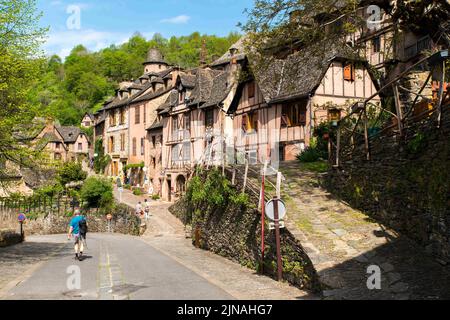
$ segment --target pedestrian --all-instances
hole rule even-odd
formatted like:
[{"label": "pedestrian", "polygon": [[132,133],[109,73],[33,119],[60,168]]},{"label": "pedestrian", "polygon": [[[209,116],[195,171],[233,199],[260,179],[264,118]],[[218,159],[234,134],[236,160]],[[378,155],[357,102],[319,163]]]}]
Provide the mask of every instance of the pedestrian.
[{"label": "pedestrian", "polygon": [[75,242],[74,248],[75,250],[75,259],[82,261],[83,254],[84,250],[84,244],[83,240],[85,239],[87,231],[87,223],[86,218],[81,213],[79,209],[76,209],[74,213],[74,217],[70,220],[69,227],[68,240],[70,240],[73,235]]},{"label": "pedestrian", "polygon": [[150,203],[146,198],[145,200],[144,206],[145,216],[145,220],[148,221],[150,214]]},{"label": "pedestrian", "polygon": [[137,216],[140,216],[142,213],[142,203],[140,202],[138,202],[137,206],[136,204],[135,212]]}]

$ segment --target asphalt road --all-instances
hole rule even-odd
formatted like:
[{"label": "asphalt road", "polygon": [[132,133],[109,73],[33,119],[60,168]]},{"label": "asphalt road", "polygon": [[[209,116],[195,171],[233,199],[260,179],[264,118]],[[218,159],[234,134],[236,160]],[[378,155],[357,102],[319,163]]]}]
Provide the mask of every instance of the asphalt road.
[{"label": "asphalt road", "polygon": [[85,260],[81,262],[74,260],[73,246],[64,235],[32,237],[28,240],[37,251],[49,258],[25,279],[15,287],[8,292],[4,298],[18,300],[28,299],[61,300],[206,300],[230,300],[234,298],[197,274],[137,238],[124,235],[90,234],[87,241],[88,247],[85,253]]}]

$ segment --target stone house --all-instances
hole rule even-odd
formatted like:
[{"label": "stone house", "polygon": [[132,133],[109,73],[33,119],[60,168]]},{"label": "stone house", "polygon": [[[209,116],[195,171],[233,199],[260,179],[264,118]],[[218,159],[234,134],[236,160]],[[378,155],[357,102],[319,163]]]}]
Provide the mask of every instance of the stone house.
[{"label": "stone house", "polygon": [[[152,137],[147,134],[147,128],[151,126],[156,119],[157,115],[156,109],[164,102],[172,89],[173,80],[180,68],[170,67],[158,49],[149,49],[147,60],[143,63],[145,72],[138,80],[121,83],[114,98],[105,104],[99,113],[103,113],[104,123],[104,143],[105,153],[111,156],[112,160],[106,171],[108,176],[115,177],[121,177],[125,183],[140,187],[154,180],[157,188],[159,179],[156,170],[152,173],[158,177],[148,176],[148,168],[153,166],[153,158],[149,153]],[[124,170],[129,165],[134,165],[132,169]],[[97,125],[100,132],[102,126],[101,122]]]},{"label": "stone house", "polygon": [[186,184],[195,166],[200,164],[211,165],[218,165],[222,164],[224,145],[223,135],[225,127],[225,114],[222,109],[235,84],[230,72],[208,68],[199,68],[179,75],[175,84],[176,89],[172,91],[166,102],[159,109],[159,114],[162,118],[163,135],[162,152],[162,167],[164,171],[164,178],[162,188],[163,199],[170,201],[184,193],[186,189]]},{"label": "stone house", "polygon": [[337,120],[348,111],[351,104],[376,93],[376,87],[366,66],[351,48],[344,44],[317,44],[317,47],[304,48],[293,53],[286,53],[281,57],[269,57],[263,67],[247,59],[242,68],[245,77],[241,79],[235,94],[226,112],[233,124],[228,125],[226,135],[234,137],[234,141],[230,141],[226,147],[233,148],[236,153],[235,158],[238,162],[244,157],[252,164],[295,160],[297,155],[310,145],[314,127],[327,120]]},{"label": "stone house", "polygon": [[86,113],[83,118],[81,122],[81,126],[84,128],[90,128],[94,126],[95,124],[95,118],[94,114],[90,113]]}]

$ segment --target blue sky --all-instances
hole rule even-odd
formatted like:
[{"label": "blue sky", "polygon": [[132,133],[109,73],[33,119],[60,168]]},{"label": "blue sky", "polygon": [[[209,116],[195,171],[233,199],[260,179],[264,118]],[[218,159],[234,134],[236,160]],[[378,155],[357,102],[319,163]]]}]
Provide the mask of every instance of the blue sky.
[{"label": "blue sky", "polygon": [[238,22],[245,22],[247,17],[244,13],[245,8],[251,8],[254,0],[113,0],[99,0],[95,1],[87,0],[76,1],[66,0],[37,0],[38,9],[44,13],[40,22],[41,26],[50,26],[50,31],[44,49],[47,54],[57,54],[63,57],[67,56],[75,45],[82,44],[92,50],[98,50],[113,44],[119,44],[125,42],[134,32],[139,32],[149,39],[156,33],[161,33],[164,37],[187,35],[195,31],[208,34],[226,35],[231,31],[241,31],[236,26]]}]

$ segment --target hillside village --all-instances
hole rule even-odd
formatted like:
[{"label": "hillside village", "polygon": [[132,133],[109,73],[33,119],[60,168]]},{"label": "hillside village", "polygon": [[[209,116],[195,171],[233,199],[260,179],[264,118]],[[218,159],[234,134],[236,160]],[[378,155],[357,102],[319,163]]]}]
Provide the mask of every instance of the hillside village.
[{"label": "hillside village", "polygon": [[[125,205],[129,214],[139,202],[151,199],[158,210],[170,212],[184,224],[184,230],[194,245],[276,278],[275,239],[264,217],[265,202],[281,196],[289,213],[281,234],[284,279],[292,285],[331,299],[404,299],[423,298],[419,290],[432,285],[430,279],[450,280],[448,270],[450,259],[449,165],[450,85],[447,79],[449,38],[448,27],[438,36],[422,30],[396,29],[394,20],[384,19],[380,28],[358,30],[340,41],[305,44],[300,40],[268,47],[260,57],[253,51],[251,35],[244,35],[216,60],[190,69],[169,64],[158,47],[150,47],[145,61],[135,61],[142,66],[142,76],[119,83],[114,94],[94,113],[86,113],[78,126],[62,126],[54,119],[37,119],[32,134],[25,139],[33,148],[44,152],[48,163],[79,163],[89,177],[105,177],[114,184],[111,195]],[[359,272],[367,265],[382,265],[387,290],[368,292]],[[14,192],[32,196],[33,190],[25,171],[4,161],[1,166],[11,169]],[[49,204],[59,214],[61,205],[75,208],[76,193],[67,193],[66,203]],[[149,225],[133,225],[135,235],[152,235],[155,230]],[[429,294],[448,298],[448,289],[436,284]],[[415,279],[411,274],[432,269],[436,277]],[[327,22],[329,30],[337,27],[338,22],[318,14],[314,19]],[[8,192],[0,188],[0,211],[6,207]],[[312,161],[303,160],[309,153],[323,152]],[[156,225],[172,219],[155,214]],[[291,23],[298,23],[296,11],[290,13]],[[363,7],[359,12],[364,19],[369,17]],[[95,227],[102,232],[103,227],[99,221]],[[204,45],[199,55],[206,56]],[[259,247],[266,239],[268,247]]]}]

